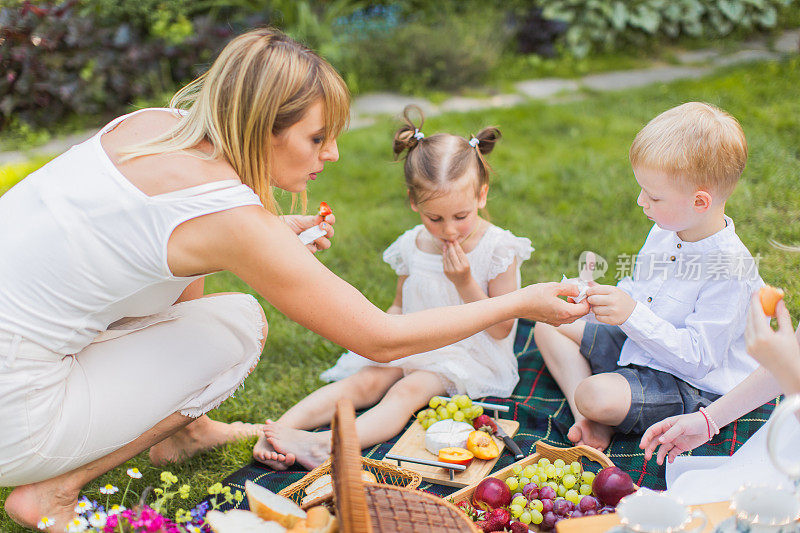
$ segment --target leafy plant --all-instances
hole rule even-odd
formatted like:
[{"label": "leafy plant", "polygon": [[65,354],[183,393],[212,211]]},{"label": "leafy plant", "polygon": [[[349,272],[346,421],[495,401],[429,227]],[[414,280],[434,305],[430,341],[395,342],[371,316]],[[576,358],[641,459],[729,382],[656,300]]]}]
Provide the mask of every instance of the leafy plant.
[{"label": "leafy plant", "polygon": [[640,45],[654,37],[676,38],[680,36],[700,37],[709,39],[728,35],[735,31],[748,32],[772,29],[777,26],[780,12],[796,5],[794,0],[548,0],[541,2],[544,18],[565,21],[570,26],[564,37],[564,44],[573,55],[583,57],[593,51],[610,50],[625,45]]},{"label": "leafy plant", "polygon": [[[182,0],[175,0],[137,18],[139,12],[123,2],[128,10],[122,18],[114,19],[110,14],[115,12],[111,4],[101,0],[82,2],[75,0],[61,0],[34,4],[28,1],[0,7],[0,109],[0,130],[14,122],[20,127],[24,124],[46,127],[73,115],[99,115],[122,111],[133,101],[172,91],[177,86],[195,77],[229,39],[244,29],[244,25],[219,22],[207,15],[198,15],[190,19],[174,7],[182,5]],[[266,18],[247,19],[247,25],[265,24]]]},{"label": "leafy plant", "polygon": [[[392,24],[365,24],[358,34],[350,33],[347,41],[342,42],[342,57],[335,65],[344,73],[346,81],[359,90],[390,90],[413,94],[426,90],[453,90],[482,84],[493,67],[497,64],[510,36],[509,28],[504,25],[504,11],[474,9],[466,11],[448,10],[444,4],[440,13],[431,17],[413,17],[392,20]],[[382,10],[384,16],[397,17],[397,12]]]}]

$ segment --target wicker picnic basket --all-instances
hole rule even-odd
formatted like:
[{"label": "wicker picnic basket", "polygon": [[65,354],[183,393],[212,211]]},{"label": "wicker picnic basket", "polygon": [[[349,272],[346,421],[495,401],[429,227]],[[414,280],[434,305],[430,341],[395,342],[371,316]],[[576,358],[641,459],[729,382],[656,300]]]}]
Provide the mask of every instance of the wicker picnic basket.
[{"label": "wicker picnic basket", "polygon": [[[562,448],[549,445],[542,441],[536,441],[535,446],[536,452],[496,472],[492,473],[491,477],[503,480],[513,475],[513,470],[515,466],[523,467],[537,463],[539,459],[546,458],[552,461],[562,459],[568,464],[575,461],[582,463],[586,460],[599,464],[601,468],[613,466],[615,465],[604,453],[586,445],[582,445],[566,448]],[[455,504],[463,500],[470,501],[477,486],[476,482],[452,494],[447,498]]]},{"label": "wicker picnic basket", "polygon": [[[361,457],[361,463],[362,469],[373,474],[379,483],[412,489],[416,488],[420,485],[422,480],[420,474],[414,471],[404,469],[387,462]],[[279,492],[280,495],[291,499],[304,509],[329,502],[334,498],[332,493],[302,503],[306,495],[306,488],[319,478],[325,475],[330,475],[332,471],[332,463],[329,459],[321,465],[312,470],[301,479],[293,484],[286,487]]]},{"label": "wicker picnic basket", "polygon": [[[490,475],[493,477],[502,480],[514,475],[513,470],[515,466],[523,467],[537,463],[540,458],[548,458],[551,462],[557,459],[563,459],[567,464],[577,461],[586,467],[586,463],[597,463],[602,468],[614,466],[610,458],[600,451],[586,445],[582,445],[566,448],[551,446],[540,440],[535,443],[536,452]],[[452,494],[447,499],[456,505],[462,501],[471,502],[478,483],[474,483]],[[539,527],[531,525],[530,530],[536,532],[542,531]],[[634,489],[639,490],[638,486],[634,484]]]},{"label": "wicker picnic basket", "polygon": [[336,513],[341,533],[389,533],[412,532],[451,533],[479,533],[478,529],[466,515],[452,504],[434,496],[408,487],[399,487],[378,483],[364,483],[361,477],[360,460],[360,447],[356,435],[354,407],[348,399],[338,401],[332,424],[332,457],[331,466]]}]

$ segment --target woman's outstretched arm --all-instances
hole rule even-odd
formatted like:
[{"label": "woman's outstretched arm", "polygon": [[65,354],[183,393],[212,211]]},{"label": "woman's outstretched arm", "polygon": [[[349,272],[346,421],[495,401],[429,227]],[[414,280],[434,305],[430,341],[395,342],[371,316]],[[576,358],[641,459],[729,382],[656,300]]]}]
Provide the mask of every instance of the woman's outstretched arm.
[{"label": "woman's outstretched arm", "polygon": [[384,362],[451,344],[505,320],[521,317],[557,324],[571,322],[588,312],[588,304],[570,304],[557,296],[574,294],[575,289],[572,285],[553,283],[532,285],[502,296],[458,306],[438,308],[405,315],[387,314],[368,301],[359,291],[326,268],[301,244],[294,233],[277,217],[260,208],[248,206],[197,219],[191,233],[199,240],[183,239],[193,249],[185,255],[196,258],[198,265],[195,269],[229,270],[238,276],[289,318],[344,347],[378,361]]}]

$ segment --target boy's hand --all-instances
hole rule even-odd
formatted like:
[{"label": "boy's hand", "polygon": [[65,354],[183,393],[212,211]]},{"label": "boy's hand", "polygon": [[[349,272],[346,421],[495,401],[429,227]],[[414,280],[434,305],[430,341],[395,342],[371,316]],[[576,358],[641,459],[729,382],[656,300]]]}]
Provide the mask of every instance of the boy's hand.
[{"label": "boy's hand", "polygon": [[625,322],[629,317],[633,311],[636,305],[636,301],[624,291],[614,286],[604,285],[591,285],[587,290],[587,300],[598,321],[611,325],[619,325]]},{"label": "boy's hand", "polygon": [[442,250],[444,274],[456,287],[464,287],[472,282],[471,269],[465,253],[459,243],[457,242],[446,242]]}]

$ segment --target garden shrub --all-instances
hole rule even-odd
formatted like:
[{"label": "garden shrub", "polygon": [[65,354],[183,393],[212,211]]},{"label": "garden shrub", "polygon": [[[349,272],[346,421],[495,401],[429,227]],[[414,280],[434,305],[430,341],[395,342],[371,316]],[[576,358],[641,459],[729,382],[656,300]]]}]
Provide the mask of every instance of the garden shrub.
[{"label": "garden shrub", "polygon": [[[117,2],[118,10],[108,0],[90,1],[63,0],[58,2],[18,3],[0,8],[0,113],[0,129],[12,123],[48,127],[69,116],[86,114],[95,115],[122,111],[135,100],[167,92],[198,75],[221,48],[247,25],[266,24],[265,18],[244,20],[239,26],[216,21],[206,13],[189,17],[178,10],[184,0],[156,3],[152,0],[133,2]],[[137,3],[154,8],[140,11],[134,7]]]},{"label": "garden shrub", "polygon": [[676,38],[685,36],[712,39],[736,33],[746,34],[775,28],[779,22],[779,15],[787,9],[796,8],[797,0],[557,0],[539,0],[545,18],[565,21],[570,26],[564,37],[565,48],[576,57],[583,57],[591,52],[603,50],[608,51],[628,45],[641,45],[654,38]]},{"label": "garden shrub", "polygon": [[[343,73],[347,81],[357,90],[391,90],[414,94],[428,89],[451,90],[482,84],[491,70],[497,63],[511,34],[504,22],[505,13],[497,10],[471,10],[464,12],[447,11],[441,4],[442,11],[432,16],[409,17],[391,24],[382,24],[374,20],[364,22],[357,33],[352,31],[341,38],[342,58],[335,64]],[[389,9],[389,16],[398,16]]]}]

